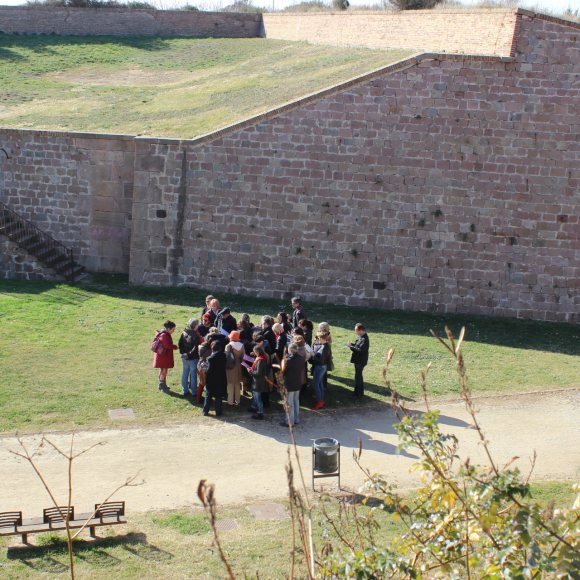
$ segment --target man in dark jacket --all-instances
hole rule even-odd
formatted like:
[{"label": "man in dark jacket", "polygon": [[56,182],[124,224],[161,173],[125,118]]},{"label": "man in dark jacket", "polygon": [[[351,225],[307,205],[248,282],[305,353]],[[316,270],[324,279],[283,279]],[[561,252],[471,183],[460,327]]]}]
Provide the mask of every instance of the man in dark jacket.
[{"label": "man in dark jacket", "polygon": [[273,318],[270,316],[263,316],[261,322],[262,338],[268,343],[264,345],[267,354],[270,356],[274,353],[276,344],[276,339],[274,331],[272,329],[274,322]]},{"label": "man in dark jacket", "polygon": [[299,297],[293,297],[291,301],[291,305],[293,309],[292,320],[292,324],[293,328],[299,327],[299,320],[306,319],[306,315],[303,309],[302,304],[302,299]]},{"label": "man in dark jacket", "polygon": [[199,323],[197,319],[190,319],[179,340],[178,345],[182,360],[183,365],[182,384],[183,396],[197,396],[197,386],[198,380],[197,367],[199,359],[199,345],[204,341],[198,330]]},{"label": "man in dark jacket", "polygon": [[230,308],[225,308],[218,313],[217,320],[218,329],[226,331],[228,334],[233,331],[237,329],[237,322],[235,318],[231,314]]},{"label": "man in dark jacket", "polygon": [[[298,346],[293,343],[288,346],[288,356],[282,361],[281,371],[284,377],[284,382],[287,393],[288,407],[288,414],[290,425],[294,426],[299,423],[299,409],[300,405],[299,400],[300,391],[303,381],[305,360],[298,352]],[[282,421],[281,426],[288,426],[287,421]]]},{"label": "man in dark jacket", "polygon": [[226,355],[221,344],[217,341],[211,342],[212,355],[207,359],[208,365],[208,369],[206,375],[206,386],[207,394],[204,401],[203,413],[206,417],[209,413],[212,398],[215,400],[215,407],[216,417],[222,415],[222,400],[227,392]]},{"label": "man in dark jacket", "polygon": [[369,350],[369,337],[363,324],[357,323],[355,326],[355,331],[358,337],[355,343],[348,343],[348,346],[352,352],[351,361],[350,361],[355,367],[355,384],[353,396],[356,398],[360,398],[364,396],[364,391],[363,368],[368,364]]}]

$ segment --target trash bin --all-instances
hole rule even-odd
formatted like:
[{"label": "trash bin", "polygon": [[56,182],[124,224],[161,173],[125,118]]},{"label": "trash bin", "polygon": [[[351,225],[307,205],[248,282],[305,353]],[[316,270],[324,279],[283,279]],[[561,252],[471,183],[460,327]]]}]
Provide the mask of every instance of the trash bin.
[{"label": "trash bin", "polygon": [[325,474],[333,474],[338,471],[339,451],[340,444],[335,438],[320,438],[314,440],[313,444],[314,458],[314,471]]}]

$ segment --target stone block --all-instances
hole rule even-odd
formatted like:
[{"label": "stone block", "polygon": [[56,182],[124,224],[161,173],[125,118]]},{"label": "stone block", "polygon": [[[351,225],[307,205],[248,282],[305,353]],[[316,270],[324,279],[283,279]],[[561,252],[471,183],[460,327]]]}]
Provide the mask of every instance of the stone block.
[{"label": "stone block", "polygon": [[135,160],[135,167],[137,171],[147,171],[152,172],[159,173],[163,171],[165,166],[165,157],[158,155],[138,155]]}]

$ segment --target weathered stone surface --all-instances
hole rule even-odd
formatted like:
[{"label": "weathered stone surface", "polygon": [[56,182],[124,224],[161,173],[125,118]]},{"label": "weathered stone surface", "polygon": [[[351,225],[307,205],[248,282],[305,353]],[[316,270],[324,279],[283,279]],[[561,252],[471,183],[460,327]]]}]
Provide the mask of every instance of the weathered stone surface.
[{"label": "weathered stone surface", "polygon": [[45,7],[17,7],[1,6],[0,11],[0,30],[5,33],[22,33],[76,35],[88,36],[109,35],[209,37],[256,37],[260,35],[261,23],[261,14],[255,14],[160,10],[129,10],[121,8],[106,8],[92,9],[49,6]]},{"label": "weathered stone surface", "polygon": [[[363,46],[376,49],[407,49],[465,53],[469,54],[510,55],[514,24],[516,17],[515,10],[483,10],[455,11],[451,14],[441,11],[426,10],[417,12],[389,13],[264,13],[263,18],[265,36],[269,38],[344,46]],[[447,84],[440,81],[433,89],[440,91],[446,90]]]},{"label": "weathered stone surface", "polygon": [[[146,188],[162,189],[166,231],[172,233],[179,218],[183,220],[183,256],[179,269],[179,283],[268,297],[296,292],[311,300],[378,307],[530,317],[545,320],[580,321],[580,240],[580,160],[577,146],[579,87],[573,85],[578,49],[578,26],[519,13],[514,62],[484,57],[447,57],[419,59],[265,119],[195,143],[167,143],[168,163],[164,172],[149,171],[147,187],[134,186],[142,217],[157,209]],[[135,262],[130,267],[133,282],[165,285],[171,278],[167,269],[144,269]],[[178,159],[183,147],[188,147],[187,195],[185,209],[177,207]],[[155,249],[154,242],[134,235],[148,230],[135,224],[133,243],[142,250]],[[153,142],[144,154],[155,154]],[[150,204],[151,212],[140,206]]]},{"label": "weathered stone surface", "polygon": [[[134,140],[122,136],[114,137],[87,134],[81,137],[74,133],[0,129],[0,147],[10,151],[8,158],[0,153],[0,199],[30,221],[75,251],[75,259],[92,271],[127,272],[129,265],[133,180]],[[104,254],[102,239],[110,239],[113,243]],[[38,271],[39,265],[31,262],[32,270]],[[6,271],[15,275],[13,267]]]},{"label": "weathered stone surface", "polygon": [[[580,322],[580,174],[578,108],[580,88],[577,84],[578,25],[518,11],[513,60],[485,56],[433,55],[413,58],[224,131],[192,141],[40,131],[0,130],[0,145],[9,155],[0,155],[0,184],[2,200],[74,249],[82,263],[98,271],[128,271],[133,283],[187,285],[282,299],[299,292],[308,300],[377,307],[514,316]],[[30,275],[34,267],[19,265],[5,259],[7,275]]]}]

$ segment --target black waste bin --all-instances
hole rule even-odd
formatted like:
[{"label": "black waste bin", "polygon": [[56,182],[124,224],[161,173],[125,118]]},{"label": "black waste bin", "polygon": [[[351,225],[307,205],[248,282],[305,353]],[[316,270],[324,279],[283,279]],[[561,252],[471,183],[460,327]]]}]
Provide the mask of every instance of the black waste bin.
[{"label": "black waste bin", "polygon": [[339,468],[339,452],[340,444],[335,438],[320,438],[314,440],[313,444],[314,462],[314,471],[325,474],[333,474],[337,472]]}]

